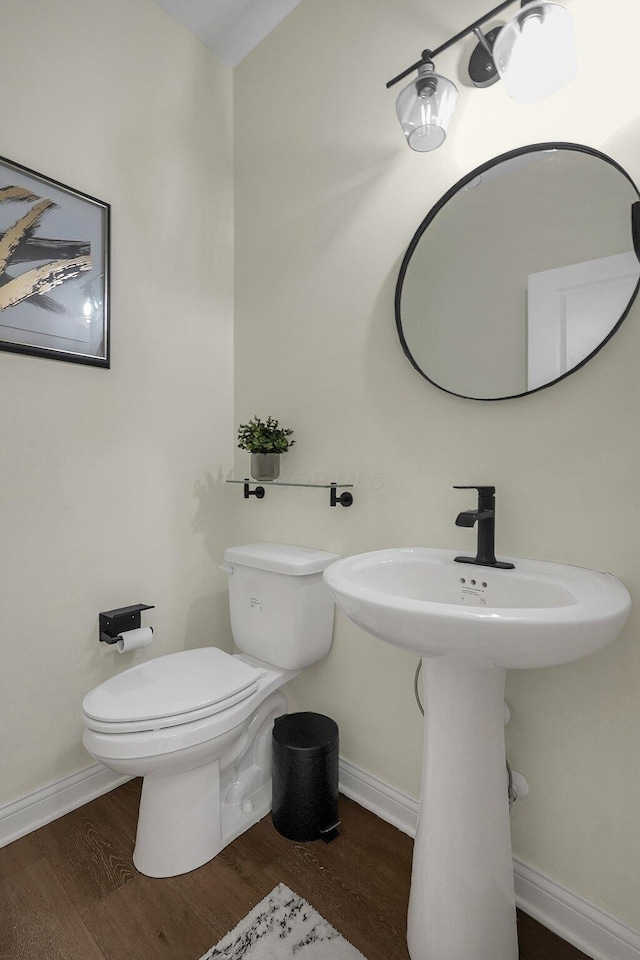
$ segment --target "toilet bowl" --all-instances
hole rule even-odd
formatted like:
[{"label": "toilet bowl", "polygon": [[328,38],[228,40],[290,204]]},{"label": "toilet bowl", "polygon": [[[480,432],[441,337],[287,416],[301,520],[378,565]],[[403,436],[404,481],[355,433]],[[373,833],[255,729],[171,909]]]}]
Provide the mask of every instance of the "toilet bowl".
[{"label": "toilet bowl", "polygon": [[[144,777],[133,861],[139,872],[152,877],[170,877],[193,870],[212,859],[230,842],[268,813],[271,807],[271,738],[274,719],[287,712],[287,701],[280,688],[305,666],[327,655],[332,641],[333,603],[322,580],[322,570],[337,557],[330,553],[276,544],[255,544],[226,550],[224,568],[229,575],[232,628],[237,645],[246,651],[232,656],[215,647],[184,651],[150,660],[117,674],[91,691],[83,700],[84,746],[93,757],[115,772]],[[251,655],[258,649],[266,659]]]}]

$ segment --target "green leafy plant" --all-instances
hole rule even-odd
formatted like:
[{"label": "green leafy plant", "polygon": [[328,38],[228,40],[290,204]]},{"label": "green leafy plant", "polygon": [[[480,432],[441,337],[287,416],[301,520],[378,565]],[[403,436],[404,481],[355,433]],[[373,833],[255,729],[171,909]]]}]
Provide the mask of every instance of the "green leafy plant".
[{"label": "green leafy plant", "polygon": [[278,420],[268,417],[266,421],[262,420],[257,416],[245,424],[240,425],[238,431],[238,447],[253,453],[284,453],[297,441],[287,439],[293,434],[293,430],[288,428],[280,428]]}]

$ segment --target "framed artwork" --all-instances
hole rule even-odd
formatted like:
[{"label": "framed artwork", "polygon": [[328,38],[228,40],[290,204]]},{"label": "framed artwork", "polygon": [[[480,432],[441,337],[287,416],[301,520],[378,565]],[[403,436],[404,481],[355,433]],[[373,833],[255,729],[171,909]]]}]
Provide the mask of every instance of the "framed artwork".
[{"label": "framed artwork", "polygon": [[109,205],[6,159],[0,157],[0,350],[10,351],[109,368]]}]

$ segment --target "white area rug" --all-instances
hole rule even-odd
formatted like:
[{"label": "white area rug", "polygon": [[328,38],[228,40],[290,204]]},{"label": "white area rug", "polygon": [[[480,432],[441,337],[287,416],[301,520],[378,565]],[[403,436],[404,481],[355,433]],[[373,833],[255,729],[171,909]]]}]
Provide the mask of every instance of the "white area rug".
[{"label": "white area rug", "polygon": [[350,944],[305,901],[281,883],[247,915],[241,922],[200,960],[295,960],[365,960],[362,954]]}]

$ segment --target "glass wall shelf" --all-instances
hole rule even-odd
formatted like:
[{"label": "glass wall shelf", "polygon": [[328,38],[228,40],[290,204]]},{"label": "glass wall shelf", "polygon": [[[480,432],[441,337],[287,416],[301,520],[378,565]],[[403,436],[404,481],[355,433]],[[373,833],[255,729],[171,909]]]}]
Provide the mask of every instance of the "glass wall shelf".
[{"label": "glass wall shelf", "polygon": [[[330,493],[330,506],[340,505],[347,507],[353,503],[353,496],[348,490],[355,484],[290,482],[281,480],[269,481],[260,481],[253,490],[250,485],[258,483],[248,477],[241,479],[227,479],[227,483],[243,484],[244,490],[244,498],[248,500],[251,495],[259,499],[265,498],[265,487],[306,487],[322,489],[328,489]],[[338,495],[337,490],[345,490],[342,494]]]}]

